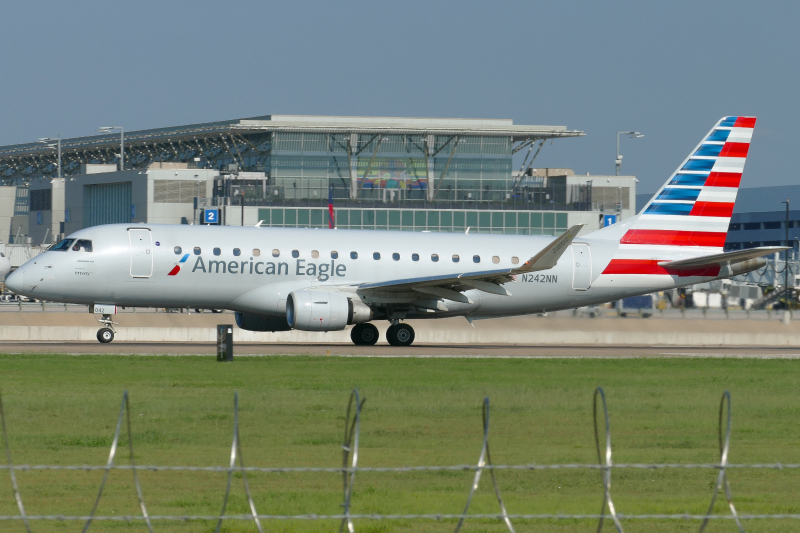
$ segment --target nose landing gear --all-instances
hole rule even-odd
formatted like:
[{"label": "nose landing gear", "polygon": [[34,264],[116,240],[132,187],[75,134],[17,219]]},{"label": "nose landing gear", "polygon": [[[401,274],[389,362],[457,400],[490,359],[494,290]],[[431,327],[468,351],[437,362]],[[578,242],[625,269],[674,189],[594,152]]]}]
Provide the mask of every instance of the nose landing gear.
[{"label": "nose landing gear", "polygon": [[98,330],[97,334],[97,338],[100,343],[109,343],[113,341],[115,334],[114,330],[113,325],[118,323],[111,321],[111,314],[103,314],[101,319],[98,320],[104,327]]}]

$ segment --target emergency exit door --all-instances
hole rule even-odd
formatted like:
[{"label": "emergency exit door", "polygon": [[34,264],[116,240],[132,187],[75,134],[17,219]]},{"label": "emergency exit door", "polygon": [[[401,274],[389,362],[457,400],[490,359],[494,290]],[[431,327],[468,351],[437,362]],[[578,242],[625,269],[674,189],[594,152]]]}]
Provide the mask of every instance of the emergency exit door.
[{"label": "emergency exit door", "polygon": [[592,277],[592,269],[591,254],[589,245],[585,243],[573,243],[571,247],[573,259],[573,286],[574,290],[585,290],[590,289]]},{"label": "emergency exit door", "polygon": [[131,277],[138,278],[148,278],[152,276],[153,268],[153,256],[152,237],[149,229],[128,229],[130,244],[131,259],[130,268]]}]

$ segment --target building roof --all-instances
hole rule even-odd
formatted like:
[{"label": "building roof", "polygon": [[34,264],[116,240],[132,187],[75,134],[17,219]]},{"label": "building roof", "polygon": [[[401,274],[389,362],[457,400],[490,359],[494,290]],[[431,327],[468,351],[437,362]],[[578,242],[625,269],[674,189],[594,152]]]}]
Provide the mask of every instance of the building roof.
[{"label": "building roof", "polygon": [[[577,130],[569,130],[564,126],[514,125],[512,119],[463,119],[441,118],[370,117],[284,115],[267,115],[256,117],[134,131],[126,131],[124,135],[126,146],[134,146],[168,140],[175,141],[211,137],[226,133],[246,134],[278,131],[289,132],[354,133],[373,134],[377,133],[455,135],[510,136],[516,141],[583,136],[584,132]],[[62,139],[62,151],[71,152],[119,144],[119,133],[100,135]],[[0,146],[0,160],[52,153],[52,149],[41,143],[34,142],[23,144]]]}]

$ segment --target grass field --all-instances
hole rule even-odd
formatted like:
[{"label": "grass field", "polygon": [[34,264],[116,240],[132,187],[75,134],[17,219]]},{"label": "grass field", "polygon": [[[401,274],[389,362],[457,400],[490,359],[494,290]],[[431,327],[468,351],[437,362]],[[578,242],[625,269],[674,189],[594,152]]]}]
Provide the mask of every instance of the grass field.
[{"label": "grass field", "polygon": [[[732,463],[800,462],[800,362],[776,360],[457,360],[361,359],[294,357],[240,358],[230,365],[199,357],[70,356],[44,355],[0,355],[0,381],[15,464],[105,464],[123,390],[129,390],[137,463],[163,465],[226,465],[231,451],[233,392],[240,392],[240,433],[245,461],[248,466],[340,466],[344,413],[350,390],[356,386],[367,399],[362,418],[360,466],[449,465],[476,462],[481,448],[481,401],[489,395],[492,407],[491,447],[494,464],[595,463],[591,404],[594,387],[603,385],[609,402],[615,463],[717,462],[717,413],[721,392],[730,389],[733,400]],[[352,513],[459,513],[463,508],[473,474],[467,472],[357,474]],[[717,475],[712,470],[614,471],[612,493],[619,513],[705,513]],[[602,496],[600,473],[586,470],[558,470],[541,472],[499,471],[498,479],[509,513],[598,513]],[[295,473],[247,475],[260,514],[339,514],[342,488],[341,473]],[[218,514],[225,487],[225,473],[141,472],[140,477],[149,512],[158,515]],[[19,472],[18,476],[27,512],[33,514],[88,514],[103,472]],[[800,470],[733,470],[728,476],[739,513],[800,513]],[[130,472],[112,472],[98,514],[139,514]],[[357,521],[356,531],[452,531],[455,522],[383,521]],[[517,531],[594,531],[595,523],[587,521],[516,522]],[[627,521],[625,531],[696,531],[700,523],[676,521]],[[338,522],[267,522],[266,531],[335,531]],[[497,512],[488,475],[484,477],[470,512]],[[767,520],[744,523],[748,531],[800,531],[800,521]],[[156,532],[213,531],[214,522],[157,522]],[[0,514],[17,514],[7,472],[0,471]],[[235,478],[228,513],[248,512],[240,479]],[[80,523],[35,522],[33,531],[81,531]],[[91,531],[146,531],[144,524],[94,523]],[[464,531],[503,531],[498,522],[468,519]],[[224,531],[254,531],[252,524],[229,521]],[[732,521],[713,522],[707,531],[736,531]],[[1,531],[24,531],[21,523],[0,523]],[[124,449],[117,455],[124,464],[127,456]]]}]

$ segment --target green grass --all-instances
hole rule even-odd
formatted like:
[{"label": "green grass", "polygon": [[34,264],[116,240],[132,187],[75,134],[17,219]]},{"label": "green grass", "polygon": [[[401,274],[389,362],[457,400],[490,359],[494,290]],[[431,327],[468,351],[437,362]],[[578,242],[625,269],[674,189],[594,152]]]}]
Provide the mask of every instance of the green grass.
[{"label": "green grass", "polygon": [[[241,436],[245,463],[254,466],[340,466],[345,406],[351,389],[357,386],[367,399],[363,412],[359,463],[363,466],[441,465],[476,463],[481,447],[481,403],[485,394],[491,398],[491,450],[494,463],[595,463],[591,397],[597,384],[605,387],[610,411],[614,456],[616,463],[717,462],[717,414],[721,392],[730,389],[733,401],[732,463],[800,462],[800,362],[776,360],[547,360],[361,359],[294,357],[240,358],[230,365],[202,358],[42,355],[0,355],[0,381],[14,461],[18,464],[105,464],[123,390],[129,390],[137,464],[167,465],[226,465],[231,451],[233,392],[239,391]],[[358,473],[351,507],[354,513],[459,513],[463,508],[473,474],[465,472],[418,473]],[[711,470],[614,471],[611,490],[619,513],[705,513],[716,477]],[[498,471],[500,488],[510,513],[597,513],[603,493],[598,471],[558,470],[539,472]],[[258,511],[264,514],[340,513],[342,475],[325,473],[248,474]],[[143,472],[139,474],[150,514],[217,514],[220,508],[225,484],[225,473]],[[103,472],[32,471],[18,473],[23,499],[30,514],[88,514]],[[728,474],[739,513],[800,513],[800,470],[736,470]],[[115,471],[110,476],[98,514],[122,515],[139,513],[130,472]],[[452,531],[455,522],[359,521],[356,531]],[[518,531],[592,531],[596,526],[588,521],[517,522]],[[697,531],[698,522],[666,521],[628,521],[625,531]],[[268,522],[267,531],[331,531],[339,528],[331,522]],[[485,476],[470,511],[490,513],[497,511],[489,477]],[[800,521],[772,520],[745,523],[748,531],[800,531]],[[0,514],[17,514],[7,473],[0,470]],[[155,531],[213,531],[214,523],[157,522]],[[247,513],[241,479],[234,479],[228,513]],[[81,531],[79,523],[35,522],[34,531]],[[95,523],[91,531],[146,531],[142,524]],[[503,531],[495,521],[468,520],[464,532]],[[226,522],[224,531],[254,531],[252,523]],[[734,523],[714,522],[706,531],[735,531]],[[0,523],[1,531],[25,531],[20,523]],[[119,462],[127,462],[127,449],[119,450]],[[726,505],[719,503],[716,512],[727,513]]]}]

